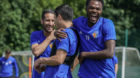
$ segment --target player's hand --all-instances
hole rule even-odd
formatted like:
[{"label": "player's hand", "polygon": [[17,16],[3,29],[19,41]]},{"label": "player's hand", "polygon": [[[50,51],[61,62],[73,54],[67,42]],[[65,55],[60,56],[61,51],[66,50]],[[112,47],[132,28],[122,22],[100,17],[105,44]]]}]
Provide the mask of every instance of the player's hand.
[{"label": "player's hand", "polygon": [[51,41],[52,40],[56,39],[55,35],[54,34],[55,30],[54,29],[48,37]]},{"label": "player's hand", "polygon": [[41,72],[45,71],[46,67],[46,65],[44,64],[40,64],[39,70],[40,69],[39,71]]},{"label": "player's hand", "polygon": [[39,59],[35,61],[34,64],[34,68],[39,74],[40,72],[40,66],[41,62],[40,64],[40,59]]},{"label": "player's hand", "polygon": [[54,34],[56,38],[60,40],[60,38],[66,38],[67,36],[68,35],[64,32],[61,31],[65,31],[64,28],[60,28],[59,30],[56,30]]},{"label": "player's hand", "polygon": [[83,54],[85,53],[83,52],[82,51],[78,58],[79,60],[80,65],[84,60]]},{"label": "player's hand", "polygon": [[80,56],[78,57],[79,61],[80,64],[83,62],[84,58]]},{"label": "player's hand", "polygon": [[71,67],[71,72],[73,72],[76,67],[79,63],[79,60],[77,55],[76,58],[75,58],[72,66]]}]

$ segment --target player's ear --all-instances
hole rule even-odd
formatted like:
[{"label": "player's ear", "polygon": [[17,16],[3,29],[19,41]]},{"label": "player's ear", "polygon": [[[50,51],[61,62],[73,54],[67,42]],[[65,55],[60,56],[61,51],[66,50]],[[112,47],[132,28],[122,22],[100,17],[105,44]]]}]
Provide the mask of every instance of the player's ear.
[{"label": "player's ear", "polygon": [[61,15],[59,14],[58,16],[59,20],[62,20],[63,19]]},{"label": "player's ear", "polygon": [[43,19],[39,20],[41,21],[41,24],[43,24]]}]

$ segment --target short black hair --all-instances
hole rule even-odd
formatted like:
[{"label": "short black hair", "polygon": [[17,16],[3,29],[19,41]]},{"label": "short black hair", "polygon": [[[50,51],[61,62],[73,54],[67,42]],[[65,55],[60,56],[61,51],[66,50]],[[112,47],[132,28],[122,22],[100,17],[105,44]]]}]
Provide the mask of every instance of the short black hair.
[{"label": "short black hair", "polygon": [[72,21],[73,19],[73,9],[68,5],[64,4],[59,6],[55,9],[56,18],[59,14],[60,14],[64,20],[68,21]]},{"label": "short black hair", "polygon": [[[102,8],[104,5],[104,1],[103,0],[92,0],[94,1],[100,1],[102,4]],[[90,1],[93,1],[91,0],[86,0],[86,7],[89,5]]]},{"label": "short black hair", "polygon": [[10,54],[12,52],[10,50],[6,50],[5,52],[6,54]]},{"label": "short black hair", "polygon": [[53,10],[49,9],[45,9],[42,13],[42,19],[46,18],[45,17],[45,14],[50,13],[54,14],[55,16],[55,12]]}]

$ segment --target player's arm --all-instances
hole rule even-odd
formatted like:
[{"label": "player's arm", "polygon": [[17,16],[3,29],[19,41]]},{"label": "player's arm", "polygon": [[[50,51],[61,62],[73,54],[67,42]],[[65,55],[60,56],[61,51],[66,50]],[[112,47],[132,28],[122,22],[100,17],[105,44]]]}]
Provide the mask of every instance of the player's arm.
[{"label": "player's arm", "polygon": [[54,32],[56,38],[60,40],[62,38],[66,38],[67,36],[68,35],[64,32],[62,32],[66,30],[63,28],[61,28],[57,30]]},{"label": "player's arm", "polygon": [[36,57],[43,53],[44,51],[53,39],[55,39],[54,32],[53,30],[52,33],[40,44],[36,43],[31,46],[32,52]]},{"label": "player's arm", "polygon": [[43,53],[44,51],[45,50],[52,40],[51,38],[47,37],[41,44],[35,43],[37,44],[34,44],[31,46],[32,52],[36,57]]},{"label": "player's arm", "polygon": [[115,64],[115,72],[117,76],[118,68],[118,64],[119,63]]},{"label": "player's arm", "polygon": [[61,41],[57,40],[56,40],[55,44],[56,42],[57,46],[56,49],[57,47],[56,54],[48,58],[40,58],[36,61],[35,62],[35,70],[39,65],[40,64],[44,63],[42,64],[44,64],[53,66],[62,64],[64,61],[67,55],[67,53],[69,49],[69,38],[68,37],[64,39],[61,39]]},{"label": "player's arm", "polygon": [[74,62],[72,66],[71,67],[71,72],[74,71],[74,70],[79,63],[78,56],[74,59]]},{"label": "player's arm", "polygon": [[103,38],[103,39],[105,43],[104,42],[105,47],[106,48],[100,51],[94,52],[83,52],[81,53],[81,57],[85,58],[98,59],[103,59],[112,58],[114,55],[115,46],[116,42],[115,39],[116,41],[116,34],[114,25],[112,21],[111,20],[107,20],[103,25],[102,27],[102,31],[100,32],[102,32],[104,37]]},{"label": "player's arm", "polygon": [[103,59],[112,58],[114,55],[115,44],[115,40],[108,40],[105,42],[106,48],[104,50],[95,52],[83,52],[81,53],[81,57],[84,58],[97,59]]},{"label": "player's arm", "polygon": [[18,78],[19,74],[19,71],[17,63],[15,59],[14,58],[14,62],[13,65],[14,63],[15,72],[16,76],[15,74],[16,78]]},{"label": "player's arm", "polygon": [[42,69],[40,69],[40,65],[43,65],[41,64],[45,65],[54,66],[58,65],[63,64],[64,61],[66,57],[67,53],[63,50],[59,49],[61,50],[57,50],[56,55],[52,56],[48,58],[44,58],[46,57],[42,58],[44,57],[38,59],[38,60],[35,61],[34,65],[34,69],[38,72],[42,72]]},{"label": "player's arm", "polygon": [[67,55],[67,52],[65,50],[59,49],[58,51],[57,49],[56,55],[52,56],[48,58],[40,58],[39,61],[43,64],[47,65],[54,66],[58,65],[63,64],[64,61]]}]

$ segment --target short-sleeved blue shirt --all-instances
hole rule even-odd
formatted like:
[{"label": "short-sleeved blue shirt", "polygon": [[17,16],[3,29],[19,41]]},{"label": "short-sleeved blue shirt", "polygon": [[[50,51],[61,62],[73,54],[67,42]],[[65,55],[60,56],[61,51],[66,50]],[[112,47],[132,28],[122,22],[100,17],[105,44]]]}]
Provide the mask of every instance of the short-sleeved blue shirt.
[{"label": "short-sleeved blue shirt", "polygon": [[115,64],[118,64],[118,59],[115,55],[114,57],[114,60]]},{"label": "short-sleeved blue shirt", "polygon": [[[73,21],[74,28],[78,31],[80,38],[80,52],[84,52],[82,51],[89,52],[94,52],[101,51],[101,50],[105,49],[105,42],[108,40],[116,40],[116,36],[115,29],[113,22],[111,20],[101,17],[100,17],[98,21],[94,26],[90,27],[88,25],[88,19],[85,17],[82,16],[74,20]],[[114,78],[115,76],[114,68],[114,64],[113,59],[105,59],[101,60],[91,59],[85,59],[80,66],[79,72],[78,74],[80,78]]]},{"label": "short-sleeved blue shirt", "polygon": [[[34,44],[40,44],[46,39],[46,35],[45,37],[44,34],[42,30],[40,31],[36,31],[32,32],[30,40],[30,45],[32,46]],[[47,48],[45,50],[40,56],[34,58],[34,60],[36,60],[41,57],[49,57],[51,50],[51,48],[53,44],[53,42],[51,42]],[[33,69],[32,78],[44,78],[44,72],[40,73],[40,74],[36,71],[34,70],[36,69]]]},{"label": "short-sleeved blue shirt", "polygon": [[19,75],[18,65],[17,64],[16,59],[11,56],[7,59],[5,57],[1,57],[0,60],[0,68],[1,66],[0,73],[0,77],[9,77],[13,76],[13,69],[15,69],[15,76],[18,77]]},{"label": "short-sleeved blue shirt", "polygon": [[[64,32],[66,32],[68,36],[67,38],[63,39],[60,40],[62,41],[57,40],[55,41],[56,45],[56,48],[59,49],[65,50],[67,52],[67,56],[71,56],[74,55],[77,45],[77,37],[75,33],[71,28],[66,28]],[[65,64],[60,64],[62,65],[52,66],[47,66],[45,72],[45,77],[43,78],[72,78],[71,71],[70,70],[70,66]]]}]

